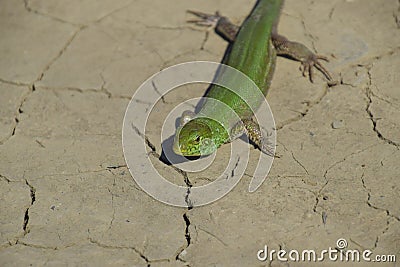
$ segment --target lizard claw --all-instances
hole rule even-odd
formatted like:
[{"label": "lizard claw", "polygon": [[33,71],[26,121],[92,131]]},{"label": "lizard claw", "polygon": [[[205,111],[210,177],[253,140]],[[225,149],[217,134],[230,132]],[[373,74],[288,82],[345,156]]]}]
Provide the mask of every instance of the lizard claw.
[{"label": "lizard claw", "polygon": [[319,60],[323,60],[329,62],[328,58],[324,56],[311,53],[306,59],[302,60],[301,61],[301,66],[302,74],[305,78],[307,73],[308,73],[310,81],[313,82],[313,70],[314,66],[316,68],[323,73],[323,75],[327,78],[329,83],[334,83],[333,79],[328,70],[323,66]]},{"label": "lizard claw", "polygon": [[199,26],[213,27],[217,27],[216,26],[218,22],[221,17],[220,13],[217,10],[215,14],[216,15],[208,14],[202,12],[187,10],[187,12],[196,16],[200,18],[201,19],[187,20],[188,23],[192,23]]}]

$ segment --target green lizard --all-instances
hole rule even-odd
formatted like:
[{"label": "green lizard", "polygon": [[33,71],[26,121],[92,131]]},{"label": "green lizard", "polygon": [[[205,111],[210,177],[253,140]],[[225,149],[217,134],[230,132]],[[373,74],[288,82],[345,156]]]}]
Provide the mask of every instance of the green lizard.
[{"label": "green lizard", "polygon": [[[218,12],[214,15],[191,11],[187,11],[201,18],[200,19],[187,21],[198,25],[214,27],[215,31],[234,44],[224,63],[246,74],[260,89],[264,96],[268,93],[275,67],[276,55],[283,55],[301,62],[303,75],[309,74],[309,78],[313,83],[313,67],[315,67],[325,75],[329,82],[333,82],[331,75],[318,60],[322,59],[328,61],[326,57],[315,54],[302,44],[290,41],[277,33],[277,27],[284,0],[259,0],[241,27],[234,25],[225,17],[221,16]],[[188,112],[182,114],[181,123],[175,134],[173,149],[176,154],[187,156],[196,156],[212,154],[215,150],[223,144],[231,141],[232,131],[236,131],[235,135],[246,133],[251,141],[263,152],[271,156],[273,150],[268,145],[257,123],[252,119],[253,115],[252,109],[235,93],[223,87],[213,84],[209,89],[206,97],[218,100],[226,104],[236,112],[241,120],[235,127],[228,129],[215,120],[207,118]],[[212,110],[210,101],[206,101],[199,112],[205,111],[217,115],[226,112],[219,107]],[[257,108],[265,100],[261,99],[252,108]],[[246,88],[242,88],[240,94],[246,96]]]}]

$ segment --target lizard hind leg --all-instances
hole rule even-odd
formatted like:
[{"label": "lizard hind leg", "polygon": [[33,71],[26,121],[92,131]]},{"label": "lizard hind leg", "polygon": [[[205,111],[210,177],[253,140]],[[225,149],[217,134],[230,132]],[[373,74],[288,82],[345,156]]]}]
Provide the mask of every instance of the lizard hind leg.
[{"label": "lizard hind leg", "polygon": [[313,71],[314,67],[318,69],[327,79],[330,85],[335,85],[336,83],[332,77],[330,73],[322,64],[319,60],[329,61],[327,57],[313,53],[311,50],[304,45],[300,43],[288,40],[287,38],[278,34],[274,33],[272,36],[272,40],[275,47],[278,55],[288,56],[293,59],[301,62],[301,69],[303,76],[309,75],[310,80],[312,83],[314,78]]}]

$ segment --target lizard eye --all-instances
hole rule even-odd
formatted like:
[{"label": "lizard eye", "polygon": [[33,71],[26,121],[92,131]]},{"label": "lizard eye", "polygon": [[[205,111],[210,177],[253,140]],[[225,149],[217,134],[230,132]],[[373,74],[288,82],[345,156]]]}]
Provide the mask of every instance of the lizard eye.
[{"label": "lizard eye", "polygon": [[195,140],[195,142],[198,142],[196,143],[200,142],[200,138],[201,140],[200,136],[197,136]]}]

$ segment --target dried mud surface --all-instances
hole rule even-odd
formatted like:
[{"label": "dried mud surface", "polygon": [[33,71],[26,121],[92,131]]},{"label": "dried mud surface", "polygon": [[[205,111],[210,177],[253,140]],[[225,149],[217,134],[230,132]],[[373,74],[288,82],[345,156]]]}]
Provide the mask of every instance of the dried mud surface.
[{"label": "dried mud surface", "polygon": [[[267,179],[255,193],[249,194],[247,188],[256,163],[250,163],[246,174],[236,188],[221,200],[206,206],[189,210],[165,205],[153,199],[137,186],[126,167],[121,144],[121,130],[125,110],[137,87],[157,71],[174,64],[196,60],[208,60],[220,62],[227,46],[226,42],[214,34],[187,25],[188,9],[212,13],[218,10],[240,25],[254,4],[252,0],[190,1],[173,0],[169,1],[121,0],[86,1],[3,0],[0,11],[0,115],[0,265],[5,266],[107,266],[311,266],[304,262],[259,261],[256,253],[266,245],[271,249],[314,249],[318,251],[334,247],[338,238],[346,238],[349,249],[370,250],[376,255],[395,255],[400,261],[400,44],[400,2],[396,0],[376,1],[372,0],[286,1],[279,25],[280,33],[330,58],[326,65],[341,84],[329,88],[321,74],[316,73],[315,83],[311,83],[298,72],[299,63],[280,57],[268,97],[278,128],[278,155]],[[161,153],[159,132],[165,113],[186,98],[203,95],[207,87],[199,86],[194,90],[166,95],[148,124],[147,139],[155,153]],[[222,149],[213,169],[202,175],[191,174],[187,177],[154,158],[154,165],[178,184],[205,182],[223,164],[230,151]],[[344,263],[324,261],[325,266],[340,266]],[[397,266],[393,263],[374,263],[378,266]],[[251,146],[251,156],[256,157],[258,152]]]}]

